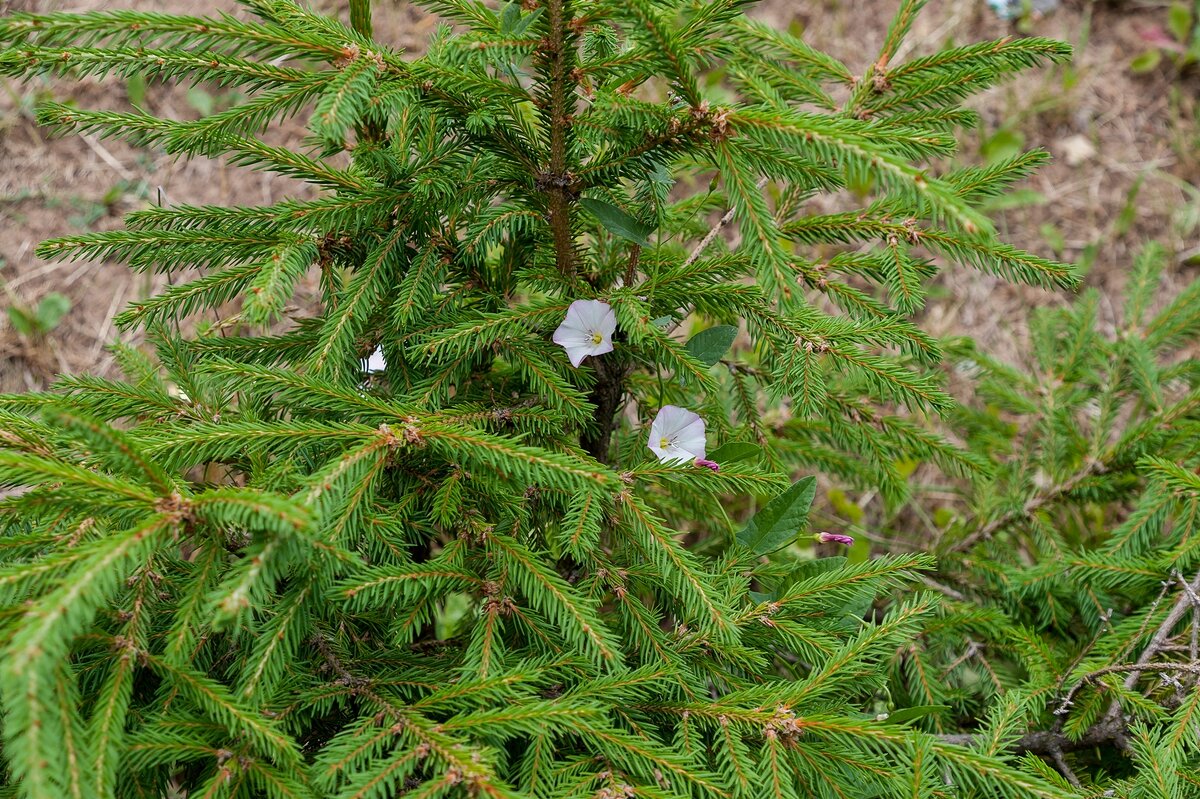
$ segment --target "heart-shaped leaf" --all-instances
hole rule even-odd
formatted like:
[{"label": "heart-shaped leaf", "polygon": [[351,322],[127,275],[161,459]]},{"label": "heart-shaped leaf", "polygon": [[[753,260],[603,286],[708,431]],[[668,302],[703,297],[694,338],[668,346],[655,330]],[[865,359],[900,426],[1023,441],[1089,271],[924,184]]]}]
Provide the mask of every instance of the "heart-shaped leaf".
[{"label": "heart-shaped leaf", "polygon": [[71,309],[71,302],[69,298],[59,292],[50,292],[41,299],[36,311],[36,319],[39,332],[48,333],[54,329]]},{"label": "heart-shaped leaf", "polygon": [[689,353],[707,366],[715,365],[729,350],[738,332],[736,327],[729,325],[719,325],[702,331],[691,338],[686,344],[686,348]]},{"label": "heart-shaped leaf", "polygon": [[815,476],[808,476],[800,480],[767,503],[750,521],[746,528],[737,534],[738,542],[757,555],[764,555],[779,549],[791,542],[807,522],[809,510],[815,496],[816,486]]},{"label": "heart-shaped leaf", "polygon": [[1185,3],[1173,3],[1168,12],[1168,22],[1167,26],[1175,40],[1179,42],[1186,42],[1192,27],[1192,13]]},{"label": "heart-shaped leaf", "polygon": [[1157,49],[1152,49],[1144,52],[1134,58],[1130,63],[1130,70],[1136,73],[1145,73],[1151,71],[1156,68],[1161,61],[1162,55],[1161,51]]},{"label": "heart-shaped leaf", "polygon": [[762,456],[762,448],[756,444],[733,441],[719,447],[708,454],[709,459],[721,465]]},{"label": "heart-shaped leaf", "polygon": [[619,208],[603,201],[591,198],[584,198],[579,201],[582,206],[596,217],[601,224],[609,231],[615,235],[644,247],[650,246],[649,237],[654,231],[653,227],[640,222]]},{"label": "heart-shaped leaf", "polygon": [[515,2],[510,2],[505,7],[500,16],[500,33],[503,35],[511,34],[521,17],[521,6]]}]

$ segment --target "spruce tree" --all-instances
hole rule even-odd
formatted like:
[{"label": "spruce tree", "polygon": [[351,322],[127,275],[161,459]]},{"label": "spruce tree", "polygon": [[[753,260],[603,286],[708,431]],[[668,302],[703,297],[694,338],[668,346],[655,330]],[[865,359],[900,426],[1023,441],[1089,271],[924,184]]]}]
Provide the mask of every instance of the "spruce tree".
[{"label": "spruce tree", "polygon": [[[648,797],[1062,797],[1069,792],[1003,746],[965,746],[920,728],[930,710],[889,701],[889,667],[942,612],[937,592],[917,591],[929,554],[814,559],[844,538],[804,527],[818,474],[877,490],[894,506],[911,495],[903,464],[924,461],[959,479],[977,476],[989,460],[940,436],[931,420],[960,413],[938,374],[944,347],[913,321],[939,268],[972,268],[1046,288],[1074,286],[1073,269],[1001,243],[979,206],[1046,160],[1036,151],[981,168],[951,166],[957,132],[978,122],[963,100],[1027,68],[1069,57],[1067,46],[1040,38],[1002,39],[898,59],[922,0],[902,0],[882,47],[861,76],[797,38],[747,18],[739,0],[543,0],[497,6],[469,0],[425,2],[445,23],[418,58],[395,52],[373,39],[369,0],[351,0],[348,25],[287,0],[242,0],[255,19],[119,11],[12,15],[0,22],[0,68],[8,75],[132,76],[235,87],[247,100],[194,122],[48,103],[38,113],[46,126],[127,140],[178,157],[217,157],[307,182],[318,196],[265,206],[149,208],[129,215],[125,230],[57,238],[40,246],[45,258],[122,259],[137,271],[202,273],[124,310],[118,325],[144,331],[147,348],[116,347],[126,378],[65,377],[53,391],[0,400],[0,483],[20,489],[0,503],[3,750],[9,795],[28,797]],[[267,144],[271,128],[298,114],[312,133],[301,149]],[[285,311],[299,282],[317,275],[322,302],[298,315]],[[193,324],[207,310],[225,315],[221,332]],[[843,211],[815,213],[815,196]]]}]

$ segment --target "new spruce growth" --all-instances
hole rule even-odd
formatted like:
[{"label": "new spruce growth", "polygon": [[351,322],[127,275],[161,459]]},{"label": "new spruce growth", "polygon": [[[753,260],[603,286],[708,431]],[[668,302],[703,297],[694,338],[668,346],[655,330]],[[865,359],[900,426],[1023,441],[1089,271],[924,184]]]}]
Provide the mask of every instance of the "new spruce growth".
[{"label": "new spruce growth", "polygon": [[[18,489],[0,503],[3,754],[10,793],[26,797],[630,797],[1060,797],[1067,793],[1000,746],[972,749],[885,717],[890,664],[940,612],[937,594],[912,590],[926,554],[810,562],[811,546],[844,546],[845,535],[804,530],[816,473],[877,490],[893,505],[910,495],[900,464],[923,461],[963,479],[989,463],[932,432],[927,417],[955,407],[938,374],[942,346],[910,320],[939,268],[972,268],[1048,288],[1073,286],[1072,269],[1000,243],[978,207],[1043,161],[1040,151],[982,168],[947,168],[957,130],[976,122],[962,100],[1026,68],[1068,57],[1066,46],[1039,38],[1007,39],[898,59],[921,0],[902,0],[883,46],[863,74],[742,14],[744,2],[549,0],[499,6],[466,0],[426,2],[445,24],[416,58],[373,40],[369,1],[351,0],[349,26],[286,0],[242,0],[252,17],[195,17],[128,11],[11,16],[0,22],[0,66],[8,75],[141,76],[235,87],[247,100],[196,122],[48,104],[39,119],[63,131],[119,138],[181,157],[221,157],[309,184],[304,198],[265,207],[162,207],[131,213],[123,230],[51,240],[40,247],[45,258],[110,259],[182,278],[118,316],[121,328],[145,330],[151,348],[117,348],[127,379],[65,378],[56,392],[3,398],[0,415],[0,482]],[[272,127],[299,115],[312,133],[301,150],[270,144]],[[319,284],[319,305],[289,311],[301,281]],[[207,311],[221,316],[219,330],[194,324]]]}]

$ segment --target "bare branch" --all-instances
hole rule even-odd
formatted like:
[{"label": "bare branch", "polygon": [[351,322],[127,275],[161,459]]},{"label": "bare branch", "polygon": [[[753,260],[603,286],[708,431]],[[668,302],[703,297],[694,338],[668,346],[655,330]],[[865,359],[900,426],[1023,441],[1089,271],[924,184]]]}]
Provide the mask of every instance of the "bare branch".
[{"label": "bare branch", "polygon": [[[1137,661],[1136,666],[1144,666],[1149,663],[1161,649],[1171,638],[1172,631],[1186,613],[1194,607],[1192,598],[1200,588],[1200,572],[1198,572],[1191,582],[1185,586],[1185,590],[1170,611]],[[1132,689],[1136,684],[1141,672],[1150,669],[1133,670],[1129,675],[1124,684],[1126,689]]]}]

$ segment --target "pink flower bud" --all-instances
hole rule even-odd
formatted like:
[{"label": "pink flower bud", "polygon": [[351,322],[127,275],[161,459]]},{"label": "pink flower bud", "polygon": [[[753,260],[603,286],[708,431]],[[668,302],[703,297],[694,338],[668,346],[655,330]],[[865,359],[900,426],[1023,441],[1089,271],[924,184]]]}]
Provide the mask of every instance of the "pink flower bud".
[{"label": "pink flower bud", "polygon": [[846,535],[824,532],[820,532],[813,535],[813,539],[820,543],[833,543],[842,544],[848,546],[853,545],[854,541],[853,537]]},{"label": "pink flower bud", "polygon": [[693,461],[693,465],[699,467],[707,468],[715,472],[719,471],[719,466],[716,462],[702,458],[697,458]]}]

